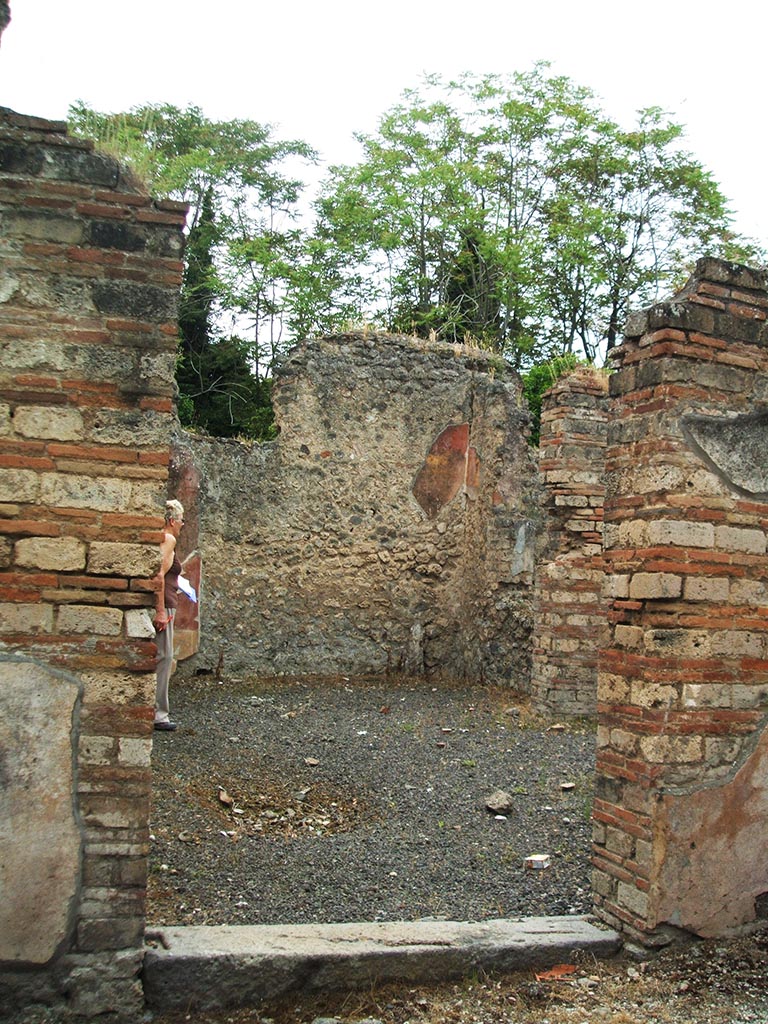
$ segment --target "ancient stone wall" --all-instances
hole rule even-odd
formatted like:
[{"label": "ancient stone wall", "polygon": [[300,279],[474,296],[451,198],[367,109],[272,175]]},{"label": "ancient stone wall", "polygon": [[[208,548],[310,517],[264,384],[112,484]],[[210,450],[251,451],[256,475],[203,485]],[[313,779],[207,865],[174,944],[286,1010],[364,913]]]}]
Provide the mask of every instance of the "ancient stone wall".
[{"label": "ancient stone wall", "polygon": [[768,523],[768,351],[766,273],[705,258],[682,293],[630,320],[611,383],[613,403],[608,445],[605,550],[610,601],[608,642],[600,653],[598,765],[594,851],[596,908],[605,920],[651,941],[671,927],[706,936],[728,934],[765,917],[768,907],[768,861],[764,855],[768,811],[768,667],[766,530]]},{"label": "ancient stone wall", "polygon": [[279,440],[263,447],[182,437],[174,453],[173,483],[198,527],[203,566],[201,644],[189,670],[225,668],[228,672],[354,674],[393,672],[437,674],[527,688],[530,670],[531,585],[534,556],[535,468],[526,440],[528,427],[517,376],[504,377],[503,363],[478,350],[402,337],[359,333],[310,341],[296,348],[279,374],[274,391]]},{"label": "ancient stone wall", "polygon": [[172,388],[184,210],[177,204],[155,204],[123,178],[119,165],[66,134],[65,125],[2,111],[0,120],[0,582],[0,1013],[31,1003],[60,1003],[81,1014],[134,1013],[143,1003],[137,973],[141,964],[147,863],[155,651],[147,579],[156,573],[172,418]]},{"label": "ancient stone wall", "polygon": [[597,679],[597,654],[606,614],[603,590],[604,568],[602,556],[603,507],[605,490],[605,452],[608,412],[608,375],[587,367],[561,377],[544,396],[542,407],[539,462],[543,499],[542,545],[536,568],[532,679],[531,688],[537,710],[545,713],[594,716],[596,709]]}]

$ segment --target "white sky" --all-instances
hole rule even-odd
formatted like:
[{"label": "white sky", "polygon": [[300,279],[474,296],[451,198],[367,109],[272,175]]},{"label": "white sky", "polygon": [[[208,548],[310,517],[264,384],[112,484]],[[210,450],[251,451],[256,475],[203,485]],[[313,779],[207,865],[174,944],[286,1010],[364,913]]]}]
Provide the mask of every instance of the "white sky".
[{"label": "white sky", "polygon": [[686,127],[685,145],[715,176],[736,214],[735,228],[768,246],[768,206],[764,184],[765,134],[764,107],[768,5],[762,0],[723,6],[704,5],[700,0],[481,0],[452,4],[444,0],[393,0],[376,4],[357,0],[149,0],[10,0],[12,20],[4,34],[0,51],[0,105],[28,114],[64,120],[69,104],[79,98],[99,110],[120,111],[146,102],[195,103],[212,119],[249,118],[274,125],[277,138],[299,138],[313,145],[330,164],[356,159],[353,131],[373,132],[380,116],[428,71],[443,74],[528,71],[538,59],[552,62],[552,70],[596,91],[607,113],[627,126],[638,108],[655,105],[667,110]]}]

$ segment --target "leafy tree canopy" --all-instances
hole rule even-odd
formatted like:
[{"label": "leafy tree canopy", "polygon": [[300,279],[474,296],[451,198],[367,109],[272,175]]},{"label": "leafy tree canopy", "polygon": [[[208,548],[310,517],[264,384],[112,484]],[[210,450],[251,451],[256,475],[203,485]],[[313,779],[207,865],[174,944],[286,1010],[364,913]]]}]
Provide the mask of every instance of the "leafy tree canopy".
[{"label": "leafy tree canopy", "polygon": [[604,115],[593,93],[538,64],[531,72],[503,77],[468,75],[449,83],[433,75],[381,118],[376,135],[358,135],[365,155],[358,165],[332,168],[319,199],[317,234],[337,256],[347,294],[356,295],[361,314],[384,327],[461,340],[467,334],[479,339],[522,368],[573,351],[591,361],[617,342],[630,304],[647,304],[675,286],[697,257],[708,254],[743,260],[754,258],[756,249],[732,234],[727,202],[709,173],[679,145],[683,130],[656,107],[641,112],[633,129],[627,132]]},{"label": "leafy tree canopy", "polygon": [[[728,203],[710,173],[683,147],[683,129],[658,108],[641,110],[629,131],[606,116],[593,92],[551,72],[542,62],[523,74],[460,77],[456,82],[430,76],[381,117],[376,133],[358,136],[363,157],[354,165],[329,168],[313,207],[303,204],[303,179],[317,156],[304,142],[275,140],[270,126],[249,120],[211,121],[196,106],[147,105],[119,114],[99,113],[78,102],[70,110],[71,130],[94,139],[136,170],[155,195],[191,204],[180,315],[179,408],[184,421],[222,434],[270,437],[269,380],[274,363],[294,340],[362,324],[454,341],[472,340],[494,350],[519,370],[556,365],[562,357],[595,361],[619,341],[629,307],[646,305],[678,288],[697,259],[706,254],[744,262],[763,262],[766,254],[732,232]],[[527,381],[534,401],[551,370]]]}]

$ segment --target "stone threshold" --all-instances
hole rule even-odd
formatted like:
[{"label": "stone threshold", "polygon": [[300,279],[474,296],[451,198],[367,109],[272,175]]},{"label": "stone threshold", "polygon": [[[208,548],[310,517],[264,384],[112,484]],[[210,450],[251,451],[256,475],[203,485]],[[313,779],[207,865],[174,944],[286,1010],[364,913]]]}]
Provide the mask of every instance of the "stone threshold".
[{"label": "stone threshold", "polygon": [[621,948],[620,934],[586,917],[565,916],[491,920],[477,923],[434,920],[332,924],[229,926],[188,926],[147,928],[143,980],[146,1004],[154,1010],[214,1010],[238,1007],[258,1007],[265,1001],[288,994],[350,990],[388,982],[431,984],[480,972],[501,973],[548,967],[584,954],[607,958]]}]

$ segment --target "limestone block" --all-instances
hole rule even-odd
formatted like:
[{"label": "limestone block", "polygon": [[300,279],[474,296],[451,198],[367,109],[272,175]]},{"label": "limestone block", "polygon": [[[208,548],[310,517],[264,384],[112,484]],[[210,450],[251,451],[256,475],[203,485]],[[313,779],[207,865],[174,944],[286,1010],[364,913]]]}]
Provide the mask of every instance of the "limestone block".
[{"label": "limestone block", "polygon": [[623,859],[629,858],[633,854],[634,840],[633,836],[619,829],[612,827],[606,828],[605,845],[607,850],[619,856]]},{"label": "limestone block", "polygon": [[[154,673],[140,673],[105,671],[86,671],[81,674],[83,686],[83,705],[102,705],[108,703],[116,705],[139,704],[151,705],[154,699],[156,678]],[[126,612],[126,618],[131,615],[133,611]]]},{"label": "limestone block", "polygon": [[648,894],[637,888],[627,883],[619,881],[618,885],[617,894],[617,901],[620,906],[628,910],[639,918],[645,919],[648,912]]},{"label": "limestone block", "polygon": [[747,529],[725,526],[717,526],[715,530],[715,547],[729,551],[737,551],[755,554],[766,554],[766,535],[762,530],[752,529]]},{"label": "limestone block", "polygon": [[11,425],[10,406],[6,403],[0,402],[0,436],[7,436],[11,431]]},{"label": "limestone block", "polygon": [[109,477],[94,477],[75,474],[65,474],[43,473],[40,478],[40,498],[44,504],[54,507],[80,508],[111,512],[133,510],[131,503],[131,481]]},{"label": "limestone block", "polygon": [[629,696],[629,683],[624,677],[616,674],[600,671],[598,674],[597,697],[600,702],[611,703],[625,703]]},{"label": "limestone block", "polygon": [[57,628],[60,633],[75,633],[108,636],[116,636],[121,633],[123,622],[123,612],[119,609],[108,608],[85,605],[68,605],[60,607],[57,618]]},{"label": "limestone block", "polygon": [[41,406],[21,406],[16,409],[13,419],[13,426],[16,433],[28,438],[51,438],[61,441],[71,441],[80,440],[84,434],[83,417],[79,410],[60,406],[49,407]]},{"label": "limestone block", "polygon": [[712,651],[713,655],[724,657],[734,657],[761,658],[763,654],[764,633],[739,630],[722,630],[714,633],[711,639]]},{"label": "limestone block", "polygon": [[768,589],[763,582],[755,580],[737,580],[731,580],[729,597],[731,604],[758,605],[768,603]]},{"label": "limestone block", "polygon": [[686,472],[680,467],[670,465],[646,466],[641,465],[635,476],[634,486],[638,494],[645,494],[659,492],[677,492],[684,489],[686,480]]},{"label": "limestone block", "polygon": [[[134,512],[159,514],[165,494],[165,484],[160,484],[156,481],[146,482],[135,480],[130,482],[130,500],[129,507]],[[161,443],[167,444],[168,440],[166,435]]]},{"label": "limestone block", "polygon": [[128,610],[125,614],[126,636],[133,638],[151,638],[155,636],[155,631],[151,614],[147,608]]},{"label": "limestone block", "polygon": [[614,749],[626,755],[634,756],[636,754],[638,745],[638,739],[637,735],[626,730],[618,729],[610,729],[610,746]]},{"label": "limestone block", "polygon": [[623,599],[629,597],[629,583],[630,577],[625,574],[607,574],[603,579],[603,585],[602,592],[604,597],[618,599]]},{"label": "limestone block", "polygon": [[0,473],[0,502],[36,502],[40,490],[40,479],[37,473],[30,470],[1,468]]},{"label": "limestone block", "polygon": [[98,575],[112,575],[148,579],[157,574],[160,564],[159,548],[153,545],[112,542],[93,542],[90,547],[87,567],[89,572]]},{"label": "limestone block", "polygon": [[134,767],[149,767],[151,763],[152,737],[147,738],[121,737],[118,741],[118,763]]},{"label": "limestone block", "polygon": [[654,708],[675,706],[678,695],[677,689],[673,686],[660,684],[644,680],[631,683],[630,694],[630,702],[639,707]]},{"label": "limestone block", "polygon": [[82,571],[86,564],[86,544],[74,537],[32,537],[19,540],[15,546],[15,561],[17,565],[26,567],[57,571]]},{"label": "limestone block", "polygon": [[71,931],[80,870],[81,836],[75,816],[75,786],[73,752],[73,725],[78,707],[79,689],[77,681],[29,662],[0,660],[0,750],[4,784],[0,788],[0,901],[0,961],[45,964]]},{"label": "limestone block", "polygon": [[714,526],[709,523],[698,523],[685,520],[658,520],[647,523],[647,536],[649,545],[672,545],[682,547],[711,548],[714,543]]},{"label": "limestone block", "polygon": [[53,632],[53,606],[36,603],[15,603],[5,602],[0,604],[0,634],[36,634]]},{"label": "limestone block", "polygon": [[729,599],[730,583],[729,579],[724,577],[719,578],[701,577],[687,577],[684,582],[683,591],[683,598],[690,601],[703,601],[717,603],[727,603]]},{"label": "limestone block", "polygon": [[648,599],[672,599],[682,596],[682,578],[676,574],[666,573],[641,573],[633,574],[630,581],[630,598],[639,600]]},{"label": "limestone block", "polygon": [[705,708],[709,707],[728,708],[734,706],[734,692],[736,688],[731,684],[698,684],[690,683],[684,685],[681,697],[683,706],[687,708]]},{"label": "limestone block", "polygon": [[683,629],[654,629],[645,631],[644,640],[647,653],[684,658],[708,658],[711,653],[711,638],[709,633],[703,630]]},{"label": "limestone block", "polygon": [[749,709],[759,707],[765,708],[768,704],[768,682],[757,685],[749,685],[735,684],[731,687],[732,705],[734,709]]},{"label": "limestone block", "polygon": [[80,764],[92,766],[103,766],[111,764],[114,760],[115,748],[115,739],[111,736],[80,736],[78,748],[78,760]]},{"label": "limestone block", "polygon": [[701,737],[656,735],[643,737],[640,742],[641,755],[648,761],[655,764],[690,764],[700,762],[703,757],[703,742]]},{"label": "limestone block", "polygon": [[647,532],[650,524],[642,520],[631,520],[620,523],[618,529],[618,541],[613,541],[621,547],[645,547],[647,542]]},{"label": "limestone block", "polygon": [[[686,433],[693,447],[709,459],[724,479],[750,493],[765,492],[768,487],[768,476],[765,463],[765,451],[768,434],[768,417],[763,413],[736,416],[732,418],[707,416],[687,416],[684,420]],[[718,373],[722,375],[723,369],[718,366]],[[718,380],[718,387],[722,386]]]},{"label": "limestone block", "polygon": [[644,630],[640,627],[635,627],[618,624],[615,628],[614,639],[617,645],[625,648],[636,649],[642,647]]},{"label": "limestone block", "polygon": [[82,240],[84,227],[82,221],[74,217],[65,217],[46,212],[37,212],[30,210],[19,210],[13,213],[6,213],[4,217],[4,232],[7,237],[17,237],[49,242],[55,242],[76,245]]}]

